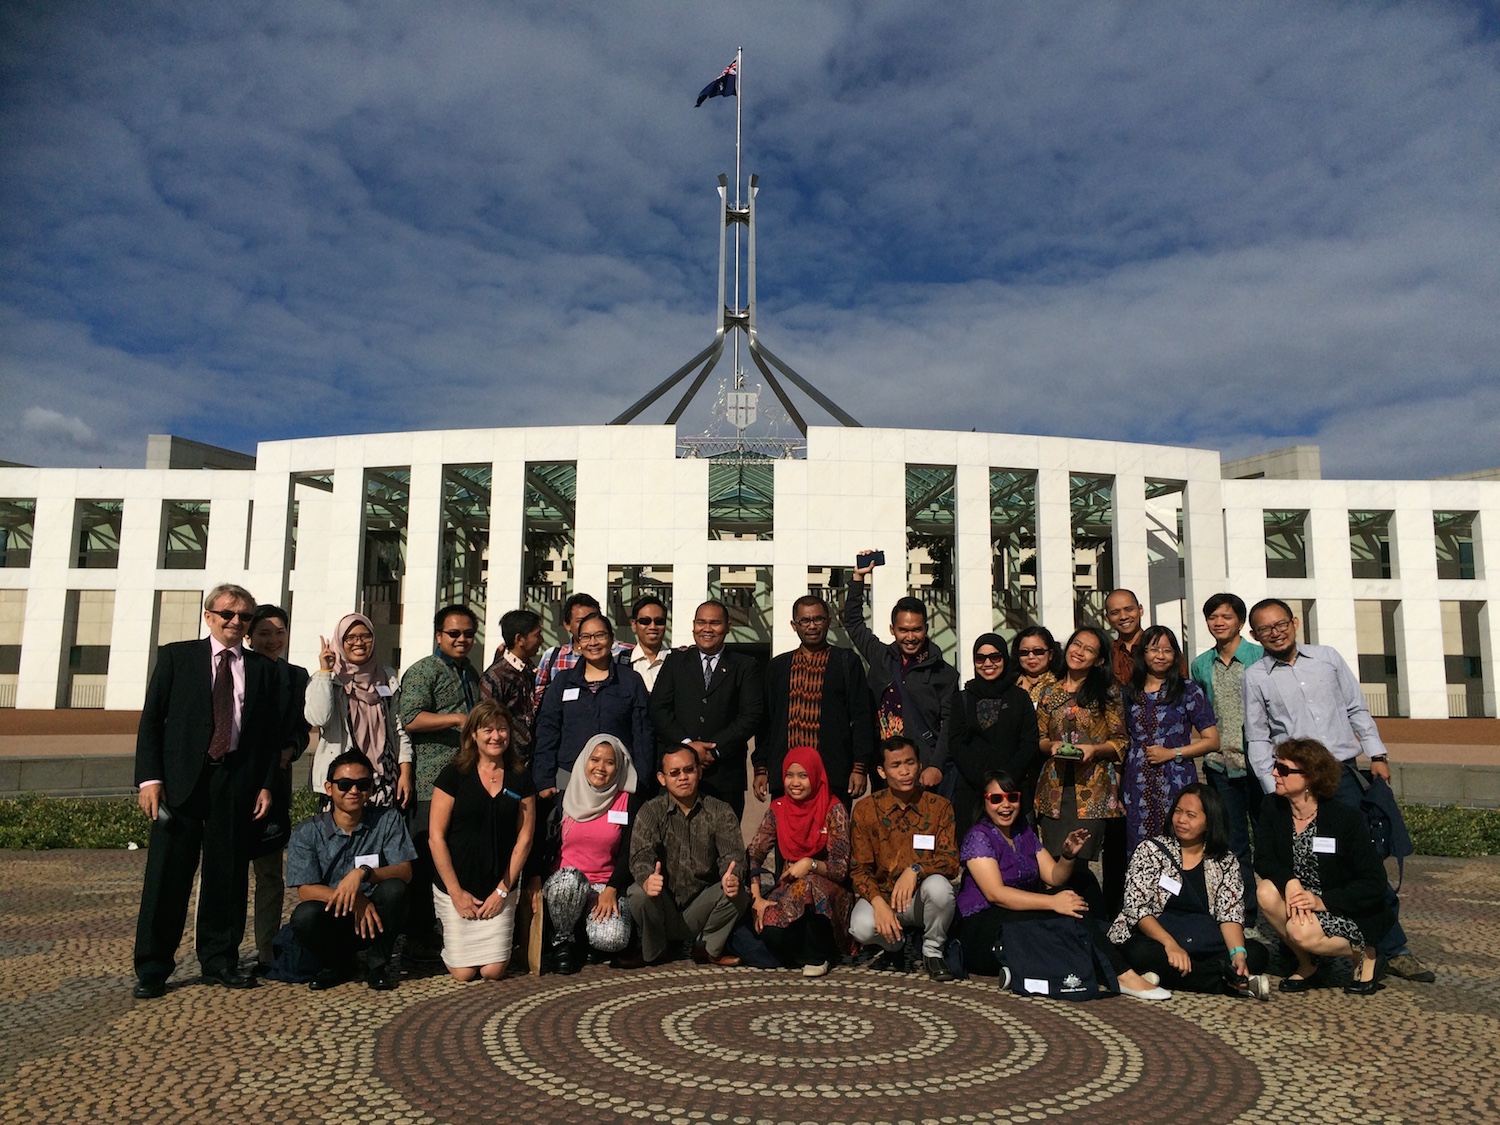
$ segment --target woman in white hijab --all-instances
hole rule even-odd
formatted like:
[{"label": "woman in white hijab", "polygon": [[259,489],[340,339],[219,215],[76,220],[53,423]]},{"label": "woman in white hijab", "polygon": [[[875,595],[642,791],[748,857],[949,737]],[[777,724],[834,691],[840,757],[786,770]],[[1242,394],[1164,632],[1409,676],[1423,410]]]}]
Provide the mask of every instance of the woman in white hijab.
[{"label": "woman in white hijab", "polygon": [[631,920],[623,895],[632,880],[628,864],[631,824],[636,804],[637,775],[632,760],[621,739],[603,733],[590,739],[580,754],[563,796],[557,867],[544,884],[543,893],[553,932],[553,970],[564,975],[577,972],[580,966],[576,948],[580,921],[587,946],[601,955],[614,955],[625,949],[631,937]]}]

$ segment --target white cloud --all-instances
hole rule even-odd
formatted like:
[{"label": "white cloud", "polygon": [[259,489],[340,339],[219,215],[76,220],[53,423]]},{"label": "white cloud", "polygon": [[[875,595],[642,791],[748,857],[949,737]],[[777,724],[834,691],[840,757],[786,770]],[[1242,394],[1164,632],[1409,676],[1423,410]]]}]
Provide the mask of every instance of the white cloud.
[{"label": "white cloud", "polygon": [[146,433],[166,430],[244,449],[265,438],[424,426],[607,420],[708,342],[714,309],[715,173],[732,167],[733,101],[691,102],[743,42],[748,171],[760,172],[760,329],[771,348],[866,423],[991,428],[1212,446],[1234,456],[1298,440],[1322,442],[1327,473],[1416,476],[1500,464],[1495,428],[1472,433],[1500,378],[1494,309],[1500,306],[1500,96],[1493,29],[1458,5],[1107,4],[548,7],[235,3],[189,9],[144,2],[102,9],[47,6],[11,16],[0,62],[0,383],[8,403],[35,404],[98,434],[91,449],[0,420],[0,457],[56,463],[140,463]]}]

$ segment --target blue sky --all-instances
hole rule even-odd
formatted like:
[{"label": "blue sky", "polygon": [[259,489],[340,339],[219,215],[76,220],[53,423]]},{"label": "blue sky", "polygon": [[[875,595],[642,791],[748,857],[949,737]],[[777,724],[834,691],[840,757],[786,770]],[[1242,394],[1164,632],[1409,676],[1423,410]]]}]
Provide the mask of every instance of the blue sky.
[{"label": "blue sky", "polygon": [[1326,476],[1422,477],[1500,466],[1500,7],[1495,3],[823,3],[751,4],[67,3],[0,4],[0,459],[47,465],[140,465],[150,431],[251,450],[259,439],[415,428],[605,422],[706,344],[714,326],[717,173],[733,170],[733,100],[692,105],[697,92],[745,47],[746,171],[759,173],[760,330],[771,349],[867,424],[1041,433],[1207,446],[1232,457],[1306,441],[1321,445]]}]

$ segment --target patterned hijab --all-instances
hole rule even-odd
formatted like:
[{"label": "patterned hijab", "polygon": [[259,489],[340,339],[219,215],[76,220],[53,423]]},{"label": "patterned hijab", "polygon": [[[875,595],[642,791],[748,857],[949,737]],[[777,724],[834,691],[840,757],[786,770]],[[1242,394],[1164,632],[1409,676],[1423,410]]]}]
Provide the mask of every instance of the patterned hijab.
[{"label": "patterned hijab", "polygon": [[[568,786],[563,795],[562,807],[564,816],[576,822],[587,822],[598,818],[611,808],[621,792],[636,793],[637,777],[631,757],[620,740],[612,735],[601,734],[593,737],[585,744],[571,770]],[[609,785],[602,789],[595,787],[586,776],[588,762],[594,750],[601,745],[606,745],[613,749],[616,767],[615,775]]]},{"label": "patterned hijab", "polygon": [[770,802],[776,816],[777,849],[783,863],[789,864],[801,859],[816,856],[827,848],[826,826],[828,813],[835,799],[829,789],[822,759],[816,750],[804,746],[789,751],[783,765],[783,779],[787,768],[799,764],[807,773],[811,788],[806,800],[798,802],[785,795]]},{"label": "patterned hijab", "polygon": [[374,637],[373,623],[363,614],[351,613],[340,620],[334,634],[335,662],[333,676],[348,697],[348,707],[351,748],[357,748],[369,758],[377,773],[381,772],[386,746],[386,718],[385,707],[377,686],[389,686],[387,676],[377,660],[372,642],[369,660],[357,665],[349,661],[343,652],[346,633],[356,624],[363,624]]}]

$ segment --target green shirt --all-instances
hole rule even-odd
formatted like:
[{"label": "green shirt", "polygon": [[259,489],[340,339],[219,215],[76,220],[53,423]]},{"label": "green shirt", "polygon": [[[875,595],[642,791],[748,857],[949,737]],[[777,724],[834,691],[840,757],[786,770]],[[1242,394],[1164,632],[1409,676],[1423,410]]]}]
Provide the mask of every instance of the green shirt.
[{"label": "green shirt", "polygon": [[[457,667],[435,653],[419,661],[405,672],[400,683],[399,710],[403,723],[408,725],[422,711],[439,714],[467,714],[472,704],[480,700],[479,674],[466,659]],[[459,745],[459,731],[456,727],[418,733],[407,730],[414,750],[414,773],[418,800],[427,801],[431,799],[436,778],[457,752]],[[459,670],[467,680],[469,691],[467,695]]]}]

